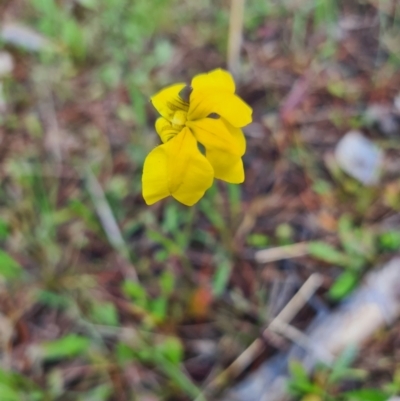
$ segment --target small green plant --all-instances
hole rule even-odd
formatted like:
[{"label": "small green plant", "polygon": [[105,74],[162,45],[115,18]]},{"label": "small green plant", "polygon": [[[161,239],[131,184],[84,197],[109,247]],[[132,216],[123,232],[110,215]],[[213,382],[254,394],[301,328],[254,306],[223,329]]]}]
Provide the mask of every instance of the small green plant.
[{"label": "small green plant", "polygon": [[400,231],[396,231],[393,230],[381,233],[378,237],[378,243],[380,248],[384,251],[398,251],[400,248]]},{"label": "small green plant", "polygon": [[37,19],[36,23],[39,30],[53,40],[57,41],[56,45],[63,51],[66,50],[67,54],[77,61],[82,62],[85,58],[87,54],[88,40],[86,36],[87,32],[79,23],[76,19],[73,13],[72,7],[63,7],[53,0],[32,0],[31,5],[37,14]]},{"label": "small green plant", "polygon": [[253,247],[256,248],[264,248],[269,245],[270,245],[270,238],[266,235],[259,233],[254,233],[247,236],[246,241],[248,245]]},{"label": "small green plant", "polygon": [[0,393],[2,401],[45,401],[45,393],[38,386],[28,379],[22,375],[15,373],[7,371],[0,369]]},{"label": "small green plant", "polygon": [[340,250],[326,243],[318,241],[310,243],[309,247],[309,251],[312,256],[325,262],[335,265],[344,269],[330,289],[329,294],[332,299],[338,300],[343,298],[349,294],[355,287],[360,280],[361,276],[368,264],[372,262],[377,253],[376,236],[368,227],[357,227],[352,223],[351,219],[348,215],[344,215],[339,219],[338,228],[338,235],[341,247]]},{"label": "small green plant", "polygon": [[146,318],[145,323],[151,326],[158,323],[162,323],[167,318],[167,314],[169,303],[169,299],[174,289],[175,283],[175,279],[173,275],[166,270],[159,278],[158,282],[159,284],[159,291],[158,296],[152,297],[149,296],[145,288],[139,283],[128,280],[125,281],[123,285],[123,292],[132,302],[133,306],[143,313]]},{"label": "small green plant", "polygon": [[[298,398],[303,400],[324,401],[386,401],[393,392],[371,388],[364,387],[363,385],[367,378],[367,374],[364,370],[352,368],[351,366],[357,354],[355,348],[347,348],[330,367],[322,365],[317,366],[314,373],[310,376],[301,363],[297,361],[291,361],[289,366],[291,377],[288,383],[288,389],[289,393]],[[357,383],[358,389],[349,391],[342,390],[343,384],[347,382]]]},{"label": "small green plant", "polygon": [[85,353],[88,349],[90,345],[90,340],[89,338],[74,334],[69,334],[59,339],[49,342],[42,344],[41,348],[42,350],[42,356],[44,360],[53,360],[76,357]]}]

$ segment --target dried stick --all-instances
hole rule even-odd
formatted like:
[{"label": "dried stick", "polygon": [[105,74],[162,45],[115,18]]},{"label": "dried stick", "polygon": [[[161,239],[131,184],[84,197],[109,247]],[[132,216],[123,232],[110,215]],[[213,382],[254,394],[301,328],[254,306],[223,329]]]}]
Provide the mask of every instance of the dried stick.
[{"label": "dried stick", "polygon": [[[128,247],[123,237],[114,215],[108,203],[103,190],[97,179],[91,170],[87,168],[86,173],[86,178],[88,191],[90,195],[103,228],[108,240],[115,250],[116,250],[122,255],[125,260],[129,262],[130,257]],[[133,266],[131,266],[132,270],[131,275],[135,280],[138,280],[136,271]]]},{"label": "dried stick", "polygon": [[[307,372],[311,372],[320,360],[329,364],[329,358],[332,358],[332,362],[344,351],[349,347],[358,347],[371,337],[378,329],[391,324],[400,317],[400,257],[389,260],[386,265],[367,274],[360,287],[332,312],[318,315],[309,326],[306,332],[308,346],[294,344],[289,350],[278,354],[262,364],[242,382],[234,386],[222,399],[226,401],[281,401],[287,399],[287,381],[290,377],[288,367],[292,360],[300,361]],[[292,313],[287,312],[286,317],[290,317]]]},{"label": "dried stick", "polygon": [[[292,319],[311,297],[322,283],[322,277],[318,274],[314,272],[307,280],[299,290],[276,317],[275,317],[264,331],[263,336],[270,330],[280,333],[302,345],[309,347],[309,342],[306,336],[287,323]],[[265,348],[264,340],[258,338],[230,365],[206,386],[203,392],[214,392],[221,388],[228,380],[236,377],[246,369]]]},{"label": "dried stick", "polygon": [[245,0],[231,0],[230,17],[229,29],[228,46],[227,60],[228,68],[233,75],[237,76],[239,72],[240,60],[240,53],[242,44],[243,30],[243,24],[244,6]]},{"label": "dried stick", "polygon": [[289,258],[298,257],[304,256],[308,254],[308,243],[304,242],[300,243],[271,248],[263,250],[257,251],[255,254],[255,260],[260,263],[266,263],[280,260]]}]

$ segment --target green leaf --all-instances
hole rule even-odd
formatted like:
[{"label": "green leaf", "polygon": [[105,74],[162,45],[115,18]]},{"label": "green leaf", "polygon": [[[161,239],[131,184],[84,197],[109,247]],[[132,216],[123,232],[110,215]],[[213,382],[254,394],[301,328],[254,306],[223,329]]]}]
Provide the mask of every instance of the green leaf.
[{"label": "green leaf", "polygon": [[92,305],[91,318],[97,323],[112,326],[118,326],[119,321],[117,309],[113,303],[108,302],[106,303],[102,303],[98,304],[98,303]]},{"label": "green leaf", "polygon": [[113,393],[113,388],[108,384],[103,384],[91,390],[81,398],[82,401],[105,401],[109,400],[109,399]]},{"label": "green leaf", "polygon": [[155,261],[160,263],[164,262],[168,259],[170,255],[168,251],[165,249],[160,249],[153,254],[154,260]]},{"label": "green leaf", "polygon": [[155,361],[154,361],[157,365],[158,369],[164,373],[168,377],[178,386],[189,395],[192,399],[196,399],[200,401],[205,401],[205,397],[201,393],[200,391],[192,381],[182,372],[180,368],[171,362],[161,354],[157,353],[153,353]]},{"label": "green leaf", "polygon": [[[214,192],[216,196],[218,192],[215,191],[214,185],[206,192],[206,197],[202,198],[199,203],[199,207],[201,211],[207,218],[214,227],[220,232],[225,232],[227,228],[226,222],[221,214],[216,207],[216,201],[209,201]],[[214,191],[211,190],[214,188]]]},{"label": "green leaf", "polygon": [[0,250],[0,276],[2,276],[6,279],[9,280],[16,279],[20,277],[22,273],[22,268],[18,262],[17,262],[10,256],[4,251]]},{"label": "green leaf", "polygon": [[329,291],[329,295],[332,299],[336,300],[340,300],[346,296],[354,289],[357,284],[359,280],[359,275],[356,273],[350,271],[346,271],[339,276],[331,287]]},{"label": "green leaf", "polygon": [[354,227],[350,216],[344,213],[339,220],[338,225],[338,232],[341,244],[346,253],[360,260],[360,259],[365,260],[374,255],[376,251],[375,246],[375,235],[368,227]]},{"label": "green leaf", "polygon": [[0,218],[0,241],[6,239],[9,233],[9,229],[8,225],[5,221]]},{"label": "green leaf", "polygon": [[0,388],[1,400],[4,401],[21,401],[21,394],[10,387],[6,384],[0,384]]},{"label": "green leaf", "polygon": [[257,248],[264,248],[270,244],[270,240],[268,236],[264,235],[265,234],[253,233],[255,234],[251,234],[247,237],[246,241],[248,245]]},{"label": "green leaf", "polygon": [[131,281],[132,280],[126,280],[123,284],[122,289],[124,294],[137,304],[138,306],[146,309],[147,307],[147,303],[148,303],[146,290],[139,283]]},{"label": "green leaf", "polygon": [[291,243],[294,233],[293,229],[290,225],[286,223],[281,223],[283,224],[280,224],[276,227],[275,234],[281,245],[286,245]]},{"label": "green leaf", "polygon": [[299,382],[309,382],[309,379],[308,374],[304,368],[304,367],[299,361],[295,360],[291,360],[289,363],[289,371],[291,376],[294,381]]},{"label": "green leaf", "polygon": [[55,2],[51,0],[32,0],[31,4],[33,5],[36,10],[36,11],[40,13],[40,15],[47,17],[42,19],[53,19],[54,17],[55,16],[59,14],[59,11],[57,6]]},{"label": "green leaf", "polygon": [[363,389],[359,390],[356,390],[345,393],[348,398],[349,401],[385,401],[389,398],[388,394],[380,390],[376,389]]},{"label": "green leaf", "polygon": [[400,249],[400,231],[390,231],[380,235],[378,240],[380,248],[387,251],[396,251]]},{"label": "green leaf", "polygon": [[122,364],[128,363],[133,360],[136,360],[138,357],[137,352],[132,349],[131,347],[124,343],[118,343],[116,347],[115,355],[119,363]]},{"label": "green leaf", "polygon": [[100,228],[99,224],[92,209],[88,208],[84,203],[77,199],[72,199],[68,204],[68,208],[73,216],[77,216],[84,221],[86,227],[95,232],[99,230]]},{"label": "green leaf", "polygon": [[333,371],[338,370],[348,369],[355,360],[358,354],[358,348],[354,345],[345,348],[345,350],[338,356],[333,365],[332,370]]},{"label": "green leaf", "polygon": [[52,308],[63,308],[69,305],[70,302],[67,296],[50,291],[46,290],[42,290],[38,292],[37,297],[38,302],[42,303]]},{"label": "green leaf", "polygon": [[164,39],[162,39],[157,42],[156,43],[154,50],[154,54],[156,61],[156,63],[160,66],[164,65],[166,63],[170,60],[171,60],[173,53],[173,48],[170,42]]},{"label": "green leaf", "polygon": [[177,229],[178,231],[179,227],[181,219],[181,212],[179,209],[177,204],[173,203],[169,203],[165,211],[164,216],[162,227],[164,232],[167,233],[174,233]]},{"label": "green leaf", "polygon": [[97,6],[97,4],[96,0],[78,0],[78,3],[84,7],[88,8],[89,9],[95,10]]},{"label": "green leaf", "polygon": [[331,190],[332,192],[332,185],[328,182],[324,180],[320,179],[319,179],[315,181],[312,187],[312,188],[317,194],[322,195],[328,194]]},{"label": "green leaf", "polygon": [[288,384],[289,386],[289,390],[294,394],[319,394],[323,391],[321,389],[310,381],[308,374],[301,363],[296,360],[291,360],[289,363],[289,370],[291,377]]},{"label": "green leaf", "polygon": [[228,284],[231,273],[232,268],[232,264],[230,260],[223,258],[219,258],[219,261],[217,261],[217,268],[214,276],[213,283],[213,292],[217,297],[223,294]]},{"label": "green leaf", "polygon": [[[43,393],[39,391],[37,386],[31,380],[24,376],[20,374],[7,371],[0,369],[0,401],[7,401],[16,399],[18,401],[28,399],[28,398],[23,396],[29,394],[29,396],[29,401],[38,401],[43,400]],[[15,393],[19,397],[13,398]]]},{"label": "green leaf", "polygon": [[51,360],[58,359],[75,357],[80,355],[86,352],[90,345],[90,339],[79,335],[74,334],[70,334],[66,336],[51,342],[46,343],[42,344],[43,354],[43,358],[46,360]]},{"label": "green leaf", "polygon": [[183,347],[181,342],[178,338],[174,337],[167,337],[162,343],[157,345],[156,349],[168,360],[173,363],[177,365],[182,362],[184,352],[183,351]]},{"label": "green leaf", "polygon": [[339,251],[330,245],[326,243],[318,241],[309,243],[309,251],[310,255],[325,262],[333,264],[340,266],[347,267],[349,266],[351,261],[347,255]]},{"label": "green leaf", "polygon": [[172,255],[181,255],[183,254],[183,250],[179,248],[175,242],[166,236],[159,232],[151,229],[148,229],[146,233],[147,233],[148,238],[154,242],[161,245],[162,246]]},{"label": "green leaf", "polygon": [[167,310],[167,301],[164,297],[160,297],[155,299],[150,302],[150,310],[153,316],[158,320],[162,321],[165,319]]},{"label": "green leaf", "polygon": [[354,369],[350,369],[351,364],[353,363],[357,356],[358,352],[358,348],[355,346],[348,346],[338,357],[335,361],[333,365],[328,379],[329,383],[335,383],[343,379],[355,378],[359,378],[363,373],[359,370]]},{"label": "green leaf", "polygon": [[65,18],[60,26],[62,39],[69,49],[73,57],[81,61],[85,58],[86,52],[86,43],[83,31],[74,19],[70,18]]},{"label": "green leaf", "polygon": [[231,214],[234,218],[238,217],[241,210],[241,193],[242,193],[239,185],[235,184],[227,184],[227,190],[228,194],[229,204],[231,210]]},{"label": "green leaf", "polygon": [[144,127],[147,121],[146,104],[146,100],[143,94],[136,85],[132,82],[133,83],[128,83],[128,87],[131,100],[133,107],[133,111],[135,115],[137,123],[139,127]]},{"label": "green leaf", "polygon": [[171,273],[168,271],[164,271],[162,275],[160,276],[159,281],[159,282],[163,295],[167,296],[171,294],[174,289],[175,283],[175,276]]}]

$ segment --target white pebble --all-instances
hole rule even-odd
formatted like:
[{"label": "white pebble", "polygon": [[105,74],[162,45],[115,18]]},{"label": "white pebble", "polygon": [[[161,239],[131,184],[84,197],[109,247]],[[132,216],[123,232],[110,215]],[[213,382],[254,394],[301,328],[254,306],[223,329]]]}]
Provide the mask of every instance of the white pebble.
[{"label": "white pebble", "polygon": [[349,131],[338,143],[335,150],[335,157],[338,164],[345,172],[365,185],[374,185],[378,183],[380,171],[383,160],[383,151],[368,139],[359,131]]}]

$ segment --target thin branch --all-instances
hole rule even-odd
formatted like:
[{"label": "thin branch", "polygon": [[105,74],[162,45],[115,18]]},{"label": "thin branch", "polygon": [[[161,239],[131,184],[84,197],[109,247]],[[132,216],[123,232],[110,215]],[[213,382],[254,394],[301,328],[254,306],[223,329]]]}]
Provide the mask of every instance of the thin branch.
[{"label": "thin branch", "polygon": [[243,37],[243,26],[244,6],[245,0],[231,0],[230,17],[227,60],[228,68],[232,74],[237,76],[239,72],[240,62],[240,54],[242,45]]},{"label": "thin branch", "polygon": [[[322,283],[322,276],[314,272],[307,280],[299,290],[276,317],[275,317],[264,331],[263,336],[267,334],[270,329],[284,335],[294,341],[309,348],[310,345],[307,337],[302,333],[288,324],[303,306],[305,305]],[[257,338],[242,354],[237,357],[235,361],[210,382],[203,391],[203,393],[215,392],[223,387],[227,381],[236,377],[242,373],[265,349],[265,343],[261,338]]]},{"label": "thin branch", "polygon": [[[118,225],[101,186],[97,179],[91,170],[87,169],[85,174],[87,183],[87,188],[105,233],[109,242],[115,250],[119,252],[128,263],[130,259],[129,250]],[[138,280],[137,274],[133,266],[131,265],[133,272],[132,277]]]},{"label": "thin branch", "polygon": [[255,260],[260,263],[265,263],[291,258],[304,256],[309,253],[308,248],[308,243],[305,242],[277,247],[276,247],[258,251],[255,254]]}]

